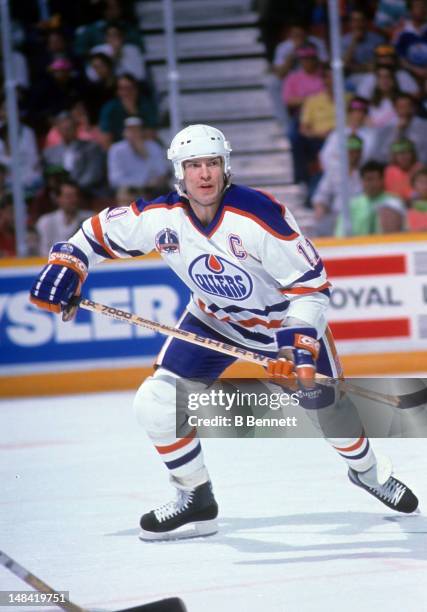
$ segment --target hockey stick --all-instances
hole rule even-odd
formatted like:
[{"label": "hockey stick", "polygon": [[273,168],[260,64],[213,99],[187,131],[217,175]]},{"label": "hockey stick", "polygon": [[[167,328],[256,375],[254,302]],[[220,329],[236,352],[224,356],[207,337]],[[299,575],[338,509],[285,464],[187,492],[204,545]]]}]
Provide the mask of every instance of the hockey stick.
[{"label": "hockey stick", "polygon": [[[271,359],[256,352],[241,348],[193,333],[175,328],[143,318],[135,314],[113,307],[104,305],[85,298],[75,298],[71,308],[79,307],[94,312],[99,313],[118,320],[146,328],[156,332],[217,351],[227,355],[266,367]],[[427,389],[416,393],[400,396],[384,394],[366,389],[343,380],[336,380],[342,390],[371,400],[399,408],[406,408],[417,406],[427,401]],[[317,374],[316,378],[326,382],[334,382],[334,380],[324,375]]]},{"label": "hockey stick", "polygon": [[[0,550],[0,564],[10,570],[11,572],[40,593],[55,596],[49,605],[61,608],[67,612],[91,612],[87,609],[81,607],[68,600],[65,596],[48,585],[43,581],[27,570],[4,552]],[[180,598],[175,597],[165,599],[118,611],[119,612],[187,612],[184,603]]]}]

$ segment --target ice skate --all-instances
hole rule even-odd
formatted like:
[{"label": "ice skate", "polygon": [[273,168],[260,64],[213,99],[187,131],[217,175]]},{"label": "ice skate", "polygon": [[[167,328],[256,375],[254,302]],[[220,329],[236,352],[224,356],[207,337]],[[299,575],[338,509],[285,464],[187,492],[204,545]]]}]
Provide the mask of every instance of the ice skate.
[{"label": "ice skate", "polygon": [[348,472],[348,476],[351,482],[367,491],[388,507],[399,512],[406,513],[413,513],[418,511],[418,499],[414,494],[407,486],[392,475],[392,471],[391,462],[382,460],[365,472],[358,472],[350,468]]},{"label": "ice skate", "polygon": [[213,494],[211,482],[209,481],[190,490],[177,487],[177,498],[142,516],[140,522],[141,530],[140,539],[149,541],[156,540],[165,540],[189,538],[212,535],[218,531],[217,523],[218,507]]}]

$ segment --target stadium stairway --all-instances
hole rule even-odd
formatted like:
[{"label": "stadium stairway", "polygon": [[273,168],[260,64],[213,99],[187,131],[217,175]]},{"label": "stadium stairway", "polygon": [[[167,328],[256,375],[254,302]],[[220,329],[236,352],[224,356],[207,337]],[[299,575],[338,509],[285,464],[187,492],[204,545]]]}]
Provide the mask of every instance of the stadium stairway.
[{"label": "stadium stairway", "polygon": [[[208,123],[224,131],[233,148],[233,176],[234,180],[272,193],[292,210],[304,231],[311,235],[312,213],[302,206],[303,196],[298,185],[292,185],[293,177],[292,162],[288,141],[275,117],[269,94],[264,85],[268,69],[264,46],[260,41],[257,13],[252,10],[252,0],[173,0],[176,35],[176,46],[179,76],[181,112],[183,124]],[[165,34],[163,30],[163,9],[161,0],[141,0],[135,5],[146,48],[146,60],[160,96],[160,106],[164,117],[167,113],[167,75]],[[161,132],[162,141],[169,142],[170,131],[164,128]]]}]

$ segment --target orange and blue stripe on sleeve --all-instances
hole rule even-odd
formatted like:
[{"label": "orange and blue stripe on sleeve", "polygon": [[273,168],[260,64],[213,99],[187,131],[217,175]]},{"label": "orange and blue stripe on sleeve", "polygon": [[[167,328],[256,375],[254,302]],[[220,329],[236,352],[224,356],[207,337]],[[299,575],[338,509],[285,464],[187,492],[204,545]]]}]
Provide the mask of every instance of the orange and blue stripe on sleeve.
[{"label": "orange and blue stripe on sleeve", "polygon": [[[104,258],[111,259],[115,259],[119,257],[106,243],[99,215],[96,215],[90,219],[90,228],[82,226],[82,232],[91,247],[96,254]],[[92,237],[90,234],[90,229],[92,232]]]},{"label": "orange and blue stripe on sleeve", "polygon": [[317,287],[305,287],[299,286],[279,289],[280,293],[287,295],[307,295],[319,292],[324,292],[330,288],[332,284],[327,281],[319,286]]},{"label": "orange and blue stripe on sleeve", "polygon": [[105,240],[99,215],[95,215],[97,216],[92,217],[91,222],[93,232],[96,239],[99,244],[104,250],[111,258],[117,258],[117,256],[110,248],[107,244]]}]

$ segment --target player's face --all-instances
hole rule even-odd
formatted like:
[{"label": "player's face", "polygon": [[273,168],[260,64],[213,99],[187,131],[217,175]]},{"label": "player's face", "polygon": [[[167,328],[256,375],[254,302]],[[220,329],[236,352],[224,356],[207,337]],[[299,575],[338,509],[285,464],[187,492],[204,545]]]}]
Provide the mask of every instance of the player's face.
[{"label": "player's face", "polygon": [[203,207],[210,207],[219,204],[224,186],[224,173],[222,159],[220,156],[213,158],[197,158],[184,162],[184,178],[185,188],[190,200]]}]

